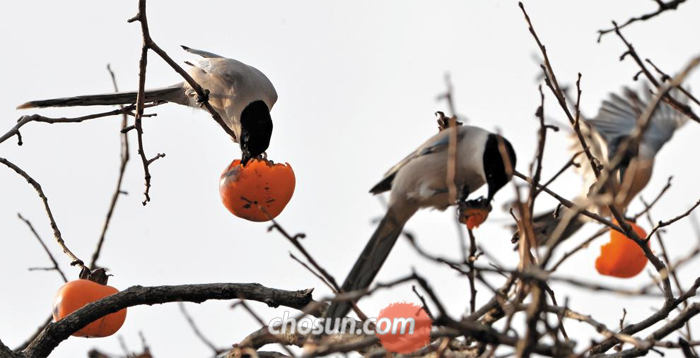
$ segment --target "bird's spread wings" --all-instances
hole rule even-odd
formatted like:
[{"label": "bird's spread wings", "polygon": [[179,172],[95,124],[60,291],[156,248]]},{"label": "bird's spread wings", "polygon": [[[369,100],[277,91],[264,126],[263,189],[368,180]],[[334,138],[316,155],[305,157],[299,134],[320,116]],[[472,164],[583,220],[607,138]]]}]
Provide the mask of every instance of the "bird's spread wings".
[{"label": "bird's spread wings", "polygon": [[[646,108],[652,96],[648,86],[643,86],[639,93],[627,88],[623,89],[622,94],[612,94],[602,104],[598,114],[595,118],[582,120],[581,130],[594,157],[598,158],[604,165],[617,155],[619,145],[630,136],[635,127],[640,116]],[[650,125],[645,134],[642,142],[656,153],[666,142],[670,140],[675,130],[681,126],[687,121],[687,117],[662,101],[655,111],[652,117]],[[588,161],[584,159],[577,160],[582,164],[576,171],[585,179],[581,196],[586,197],[592,185],[598,182]],[[582,148],[576,135],[572,133],[573,151],[580,152]],[[675,98],[687,103],[685,96],[677,96],[672,92]],[[641,92],[645,93],[642,98]]]},{"label": "bird's spread wings", "polygon": [[[622,95],[612,94],[608,100],[604,101],[596,118],[586,121],[607,141],[609,155],[614,156],[620,143],[632,133],[640,116],[647,106],[651,99],[649,88],[645,85],[642,89],[644,96],[628,88],[624,89]],[[650,125],[643,138],[643,142],[658,152],[664,144],[670,140],[675,130],[681,126],[687,121],[687,117],[667,104],[662,102],[655,111],[652,117]],[[688,101],[684,96],[679,96],[681,101]]]}]

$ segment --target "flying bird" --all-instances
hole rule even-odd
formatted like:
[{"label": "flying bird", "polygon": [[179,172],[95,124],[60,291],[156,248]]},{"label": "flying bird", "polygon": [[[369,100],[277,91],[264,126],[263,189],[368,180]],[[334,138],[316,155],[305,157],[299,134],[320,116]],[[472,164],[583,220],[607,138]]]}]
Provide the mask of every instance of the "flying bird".
[{"label": "flying bird", "polygon": [[[651,178],[657,153],[672,138],[675,131],[686,123],[689,117],[662,101],[651,117],[650,124],[643,136],[637,150],[628,147],[622,155],[617,167],[612,168],[611,178],[616,195],[615,204],[624,213],[629,204],[646,186]],[[592,154],[607,168],[623,148],[622,144],[631,136],[639,118],[653,97],[647,85],[643,86],[641,91],[643,95],[629,88],[624,88],[621,95],[612,93],[602,104],[596,117],[591,119],[583,119],[581,129]],[[544,243],[555,230],[564,214],[560,211],[555,217],[554,210],[534,217],[534,227],[538,242]],[[584,202],[596,181],[595,173],[587,160],[583,160],[579,172],[584,181],[583,188],[575,202]],[[563,230],[559,240],[568,238],[584,225],[587,220],[583,215],[577,215]],[[608,205],[594,204],[587,209],[601,215],[610,216]],[[580,152],[581,146],[576,136],[572,134],[573,148]]]},{"label": "flying bird", "polygon": [[[271,81],[258,69],[236,60],[227,58],[208,52],[181,46],[186,51],[201,57],[192,62],[185,62],[190,65],[189,73],[200,86],[209,91],[208,98],[209,102],[236,136],[234,140],[241,146],[243,163],[264,153],[269,145],[273,127],[270,112],[277,99],[277,93]],[[16,107],[18,108],[82,106],[131,104],[136,102],[137,92],[122,92],[31,101]],[[192,107],[199,108],[199,99],[196,92],[185,81],[169,87],[147,90],[145,96],[145,103],[158,103],[169,102]]]},{"label": "flying bird", "polygon": [[[376,276],[401,233],[405,223],[421,208],[432,208],[443,210],[456,203],[450,201],[447,184],[448,150],[451,132],[457,131],[457,149],[454,182],[455,186],[461,188],[463,199],[487,183],[488,189],[486,203],[490,202],[498,191],[511,180],[512,169],[516,163],[516,155],[510,143],[504,138],[477,127],[464,125],[465,126],[453,126],[441,131],[432,137],[387,172],[382,180],[371,189],[369,193],[376,194],[390,191],[390,195],[387,212],[348,275],[342,287],[343,293],[367,288]],[[351,302],[338,302],[332,304],[326,315],[327,318],[339,318],[345,316],[351,308]],[[503,160],[507,154],[508,160]]]}]

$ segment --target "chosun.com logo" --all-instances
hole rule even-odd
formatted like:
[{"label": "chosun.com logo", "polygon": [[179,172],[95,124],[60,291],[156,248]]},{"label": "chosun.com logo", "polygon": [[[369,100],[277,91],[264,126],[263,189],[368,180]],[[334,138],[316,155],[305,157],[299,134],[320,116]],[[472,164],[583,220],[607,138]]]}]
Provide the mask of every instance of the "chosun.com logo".
[{"label": "chosun.com logo", "polygon": [[399,302],[391,304],[380,311],[378,317],[369,318],[363,322],[359,322],[351,318],[340,318],[326,320],[322,318],[306,317],[298,320],[289,316],[289,312],[284,312],[283,316],[272,319],[268,325],[268,331],[272,334],[277,335],[283,333],[293,334],[298,333],[303,335],[338,334],[376,335],[385,349],[390,352],[402,354],[412,353],[428,344],[430,340],[430,333],[432,326],[432,321],[422,307],[411,303]]}]

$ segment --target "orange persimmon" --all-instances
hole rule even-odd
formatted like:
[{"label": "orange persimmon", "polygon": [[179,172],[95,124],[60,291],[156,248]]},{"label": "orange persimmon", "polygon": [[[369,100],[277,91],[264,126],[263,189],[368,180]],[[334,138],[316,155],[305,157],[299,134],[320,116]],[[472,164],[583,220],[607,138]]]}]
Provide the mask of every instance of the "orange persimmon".
[{"label": "orange persimmon", "polygon": [[267,160],[252,159],[244,166],[240,165],[240,160],[234,160],[221,175],[219,186],[221,199],[225,207],[234,215],[252,221],[260,222],[267,221],[279,215],[291,199],[295,188],[295,175],[289,163],[277,164]]},{"label": "orange persimmon", "polygon": [[[56,322],[88,304],[119,292],[116,288],[107,285],[94,282],[88,279],[78,279],[64,284],[58,291],[55,296],[53,304],[53,320]],[[98,319],[72,334],[73,336],[86,337],[106,337],[115,333],[120,329],[124,322],[126,317],[127,309],[123,309],[117,312],[109,314]]]},{"label": "orange persimmon", "polygon": [[470,231],[476,228],[486,221],[492,208],[489,202],[483,198],[479,198],[472,200],[466,201],[462,199],[458,202],[458,209],[459,221],[467,226]]},{"label": "orange persimmon", "polygon": [[487,218],[489,214],[488,210],[481,208],[470,208],[465,210],[463,215],[461,218],[461,222],[465,223],[468,229],[472,230],[480,226]]},{"label": "orange persimmon", "polygon": [[[641,247],[631,239],[616,230],[610,230],[610,242],[601,247],[601,252],[595,263],[596,270],[603,275],[612,276],[620,278],[630,278],[635,276],[642,272],[648,261]],[[646,232],[640,227],[632,222],[627,222],[641,239],[646,237]]]}]

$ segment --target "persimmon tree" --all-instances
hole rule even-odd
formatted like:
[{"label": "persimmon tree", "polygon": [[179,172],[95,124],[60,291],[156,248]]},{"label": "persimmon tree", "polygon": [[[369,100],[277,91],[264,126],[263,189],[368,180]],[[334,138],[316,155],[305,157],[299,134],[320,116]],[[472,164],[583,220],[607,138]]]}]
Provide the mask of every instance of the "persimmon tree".
[{"label": "persimmon tree", "polygon": [[[647,218],[655,225],[648,234],[631,225],[613,201],[608,204],[611,219],[594,213],[550,189],[550,184],[574,166],[590,165],[596,175],[598,192],[591,193],[592,199],[614,191],[609,182],[613,168],[602,166],[591,150],[581,130],[579,107],[582,93],[581,74],[576,80],[576,92],[572,99],[555,73],[555,62],[549,58],[545,42],[537,33],[535,22],[520,3],[524,21],[523,31],[529,30],[542,56],[540,96],[541,102],[536,104],[537,150],[526,175],[513,169],[513,189],[517,197],[511,208],[512,218],[518,229],[517,244],[520,261],[516,269],[504,269],[478,245],[475,232],[470,229],[462,240],[462,260],[451,260],[428,253],[407,231],[404,235],[420,255],[462,275],[470,287],[470,301],[464,303],[469,313],[461,317],[452,316],[439,297],[446,293],[433,291],[428,278],[415,271],[388,283],[380,283],[360,292],[342,292],[336,280],[324,267],[324,260],[312,256],[301,239],[305,235],[290,233],[270,217],[270,229],[292,244],[302,257],[291,256],[336,294],[331,297],[313,298],[313,287],[290,291],[254,284],[230,283],[162,286],[134,286],[90,303],[70,314],[61,313],[58,321],[47,320],[22,346],[12,350],[0,341],[0,358],[45,357],[73,334],[84,332],[91,323],[132,306],[180,302],[205,302],[211,300],[231,300],[258,319],[260,326],[252,326],[250,335],[239,342],[228,342],[229,348],[221,348],[202,335],[183,306],[182,311],[197,335],[215,354],[230,357],[254,356],[276,357],[301,355],[311,357],[354,352],[369,356],[387,355],[375,335],[333,335],[317,337],[297,333],[272,334],[248,306],[246,301],[259,301],[272,307],[283,306],[299,311],[299,318],[306,316],[322,317],[330,300],[369,300],[374,292],[410,283],[434,322],[430,343],[410,356],[491,357],[503,346],[511,347],[517,357],[536,355],[556,357],[582,356],[599,357],[607,356],[632,357],[665,351],[697,358],[695,348],[700,342],[692,337],[689,323],[700,311],[700,303],[691,301],[700,285],[700,274],[694,282],[681,282],[675,270],[698,257],[700,246],[680,260],[670,261],[659,230],[686,218],[700,205],[700,201],[684,203],[687,208],[662,221],[652,222],[651,217],[655,204],[671,187],[671,182],[633,218]],[[21,117],[0,139],[0,145],[22,144],[21,128],[29,123],[79,123],[109,116],[122,115],[122,146],[119,176],[99,241],[89,263],[76,256],[62,235],[48,199],[39,181],[9,159],[0,157],[0,163],[27,181],[36,191],[44,207],[55,240],[72,264],[87,272],[95,272],[113,211],[120,197],[124,169],[129,161],[130,137],[134,135],[144,178],[144,206],[150,201],[151,175],[148,168],[165,154],[147,155],[142,124],[146,111],[158,104],[147,105],[144,100],[148,56],[152,51],[184,79],[202,99],[201,104],[228,135],[234,135],[207,100],[207,90],[195,82],[151,37],[146,16],[146,0],[139,0],[137,15],[128,21],[140,23],[143,39],[139,70],[139,93],[136,103],[118,109],[72,118],[49,118],[36,114]],[[620,25],[614,22],[611,28],[598,31],[600,37],[617,36],[625,48],[623,59],[632,60],[639,68],[638,76],[652,84],[652,99],[638,120],[637,129],[622,145],[636,146],[649,128],[652,114],[661,103],[667,103],[699,125],[700,119],[691,107],[700,103],[687,89],[684,80],[700,63],[700,56],[693,58],[673,77],[640,55],[622,32],[628,27],[647,25],[666,11],[680,9],[685,0],[668,1],[656,0],[658,11],[633,17]],[[558,276],[557,268],[596,238],[609,233],[618,241],[639,251],[638,257],[651,263],[655,272],[648,285],[636,290],[626,290],[583,280]],[[584,290],[596,290],[655,297],[662,307],[640,321],[609,327],[591,317],[593,312],[581,312],[557,301],[557,296],[550,286],[551,282],[564,282]],[[561,205],[604,226],[597,233],[584,241],[574,250],[562,253],[556,238],[546,245],[536,242],[533,224],[535,202],[540,195],[552,196]],[[544,99],[556,101],[582,149],[551,178],[541,177],[548,133],[562,129],[549,123],[544,113]],[[566,334],[568,321],[577,321],[590,326],[598,332],[596,340],[588,345]],[[454,116],[451,85],[448,81],[448,91],[441,96]],[[441,127],[457,125],[457,118],[442,115],[438,122]],[[281,344],[282,352],[263,351],[263,347],[273,343]],[[55,270],[67,281],[55,258],[46,249]],[[20,216],[37,239],[46,247],[30,221]],[[651,251],[649,243],[653,238],[659,242],[661,251]],[[493,284],[492,276],[502,276],[500,287]],[[477,283],[489,288],[487,292],[477,292]],[[89,356],[108,357],[96,349]],[[140,357],[151,357],[146,345]],[[288,347],[304,347],[303,354]],[[676,332],[683,338],[666,339]],[[477,294],[485,303],[477,305]],[[519,326],[514,320],[525,319]]]}]

